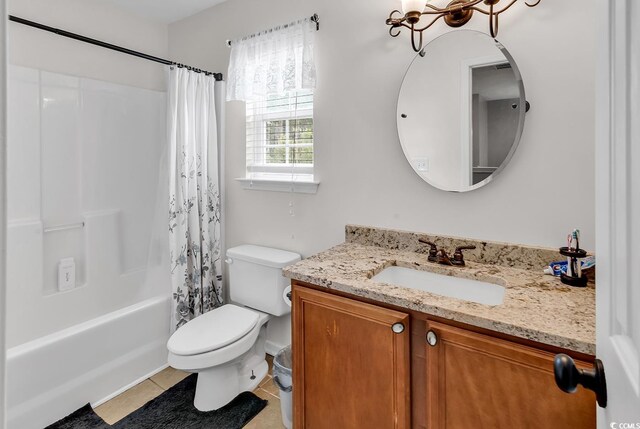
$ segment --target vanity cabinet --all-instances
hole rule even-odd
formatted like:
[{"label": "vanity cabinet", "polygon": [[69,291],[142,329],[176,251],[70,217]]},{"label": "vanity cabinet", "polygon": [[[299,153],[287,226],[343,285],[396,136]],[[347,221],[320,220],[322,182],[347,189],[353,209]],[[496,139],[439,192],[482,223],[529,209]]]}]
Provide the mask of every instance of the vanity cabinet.
[{"label": "vanity cabinet", "polygon": [[[596,429],[596,408],[593,393],[582,388],[575,395],[568,395],[555,386],[553,367],[554,354],[524,345],[436,322],[427,321],[426,325],[431,345],[426,342],[426,395],[423,406],[427,409],[427,427],[443,429],[484,428],[528,428],[563,429],[567,428]],[[589,367],[585,362],[577,362],[578,366]]]},{"label": "vanity cabinet", "polygon": [[408,314],[305,288],[294,288],[293,297],[293,360],[294,427],[309,429],[385,428],[405,429],[410,427],[410,349],[409,324],[410,318]]},{"label": "vanity cabinet", "polygon": [[398,309],[331,291],[317,290],[315,286],[293,281],[293,343],[294,427],[301,429],[349,429],[372,428],[461,429],[476,428],[499,429],[527,428],[562,429],[569,428],[596,429],[596,406],[594,393],[581,389],[572,396],[556,388],[553,372],[553,359],[556,353],[564,352],[575,357],[578,367],[589,368],[586,356],[483,330],[445,321],[420,313]]}]

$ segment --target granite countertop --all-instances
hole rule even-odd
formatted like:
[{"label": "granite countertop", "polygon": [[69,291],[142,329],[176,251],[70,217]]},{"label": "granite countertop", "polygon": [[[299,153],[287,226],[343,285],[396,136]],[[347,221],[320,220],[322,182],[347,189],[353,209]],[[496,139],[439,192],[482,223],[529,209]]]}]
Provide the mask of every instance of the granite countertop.
[{"label": "granite countertop", "polygon": [[[379,242],[374,245],[357,233],[350,236],[347,226],[347,242],[312,256],[284,269],[284,275],[292,279],[388,304],[526,339],[595,356],[595,286],[591,283],[585,288],[570,287],[561,283],[559,279],[542,273],[543,266],[535,269],[517,263],[499,264],[477,262],[473,259],[482,259],[480,249],[475,255],[471,254],[465,267],[452,267],[429,262],[426,254],[402,248],[402,240],[387,241],[382,247]],[[373,276],[389,266],[399,266],[457,277],[473,279],[505,286],[504,302],[500,305],[492,306],[455,299],[417,290],[371,281]],[[479,242],[487,249],[496,243]],[[396,238],[397,232],[388,229],[386,233],[394,233]],[[440,238],[441,242],[451,238]]]}]

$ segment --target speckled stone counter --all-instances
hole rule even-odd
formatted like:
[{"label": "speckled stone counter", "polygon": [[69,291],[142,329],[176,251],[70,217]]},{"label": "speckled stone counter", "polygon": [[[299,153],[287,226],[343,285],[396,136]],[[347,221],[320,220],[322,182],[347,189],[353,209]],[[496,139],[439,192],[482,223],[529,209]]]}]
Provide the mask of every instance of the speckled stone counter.
[{"label": "speckled stone counter", "polygon": [[[367,227],[347,226],[346,242],[285,268],[284,275],[292,279],[388,304],[526,339],[595,356],[595,288],[592,282],[585,288],[575,288],[564,285],[557,278],[543,274],[542,270],[550,260],[562,259],[554,250],[421,234]],[[506,287],[502,305],[490,306],[372,281],[373,276],[389,266],[399,266],[446,275],[489,282]],[[464,244],[476,244],[478,249],[465,254],[466,267],[455,267],[436,264],[427,260],[427,246],[416,244],[419,237],[428,238],[452,254],[453,246]]]}]

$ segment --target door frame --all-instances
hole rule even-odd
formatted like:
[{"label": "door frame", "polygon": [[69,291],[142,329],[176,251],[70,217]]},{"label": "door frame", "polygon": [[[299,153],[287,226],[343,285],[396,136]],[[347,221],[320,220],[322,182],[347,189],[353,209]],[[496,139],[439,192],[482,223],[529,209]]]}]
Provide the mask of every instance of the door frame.
[{"label": "door frame", "polygon": [[6,329],[5,314],[6,304],[5,300],[6,294],[6,277],[5,272],[6,250],[6,159],[7,134],[6,130],[7,122],[6,102],[7,88],[7,81],[6,77],[7,63],[6,52],[7,54],[7,6],[5,0],[0,0],[0,429],[5,427],[6,410],[5,391],[5,374],[6,362],[5,333]]},{"label": "door frame", "polygon": [[483,67],[501,64],[509,61],[502,53],[498,54],[468,59],[461,61],[461,110],[460,132],[461,162],[461,187],[472,186],[473,172],[473,69]]},{"label": "door frame", "polygon": [[596,197],[596,253],[598,257],[596,300],[598,357],[603,361],[608,380],[609,405],[606,409],[598,408],[598,428],[610,428],[609,420],[615,419],[619,422],[638,417],[638,411],[626,406],[640,390],[640,374],[638,349],[629,336],[623,334],[634,328],[630,323],[628,302],[634,297],[628,296],[627,286],[631,280],[630,247],[632,243],[631,208],[629,197],[632,167],[628,161],[632,145],[632,136],[629,130],[630,120],[629,101],[632,88],[629,70],[630,22],[630,0],[598,0],[596,14],[600,17],[597,28],[596,111],[595,149]]}]

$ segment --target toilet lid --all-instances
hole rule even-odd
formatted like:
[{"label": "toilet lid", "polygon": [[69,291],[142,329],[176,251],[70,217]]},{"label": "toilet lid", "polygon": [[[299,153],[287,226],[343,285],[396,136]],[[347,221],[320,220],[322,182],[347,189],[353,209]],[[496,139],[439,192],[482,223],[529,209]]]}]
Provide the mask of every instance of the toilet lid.
[{"label": "toilet lid", "polygon": [[170,338],[167,345],[169,351],[177,355],[188,356],[209,352],[226,346],[240,339],[252,330],[258,322],[259,314],[251,310],[229,304],[213,310],[190,321],[178,329]]}]

